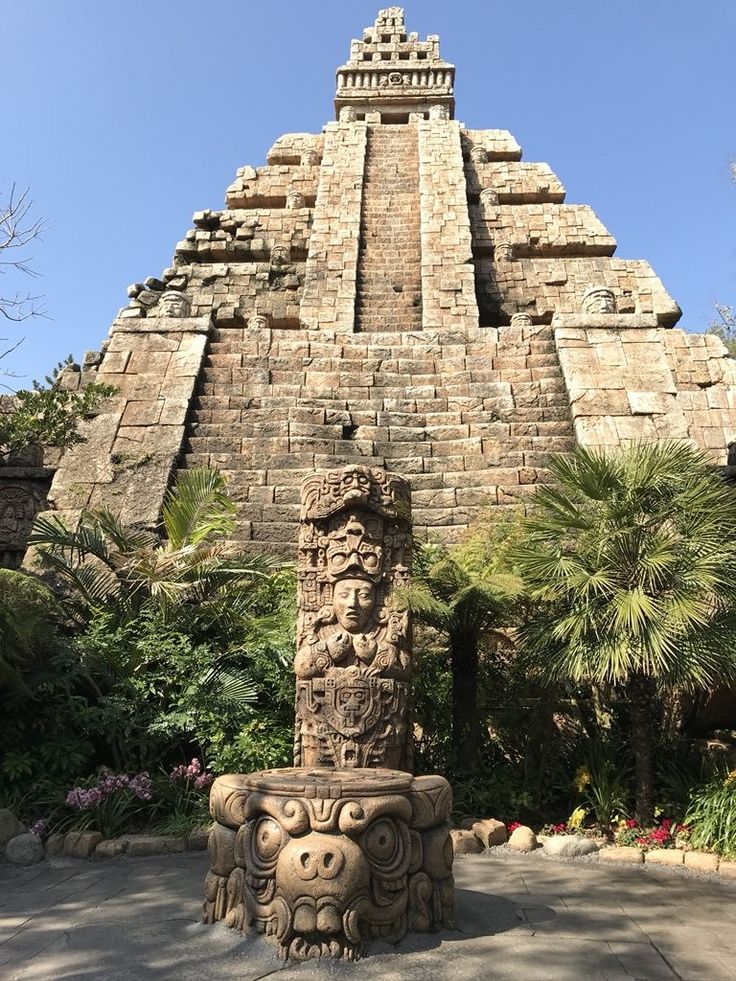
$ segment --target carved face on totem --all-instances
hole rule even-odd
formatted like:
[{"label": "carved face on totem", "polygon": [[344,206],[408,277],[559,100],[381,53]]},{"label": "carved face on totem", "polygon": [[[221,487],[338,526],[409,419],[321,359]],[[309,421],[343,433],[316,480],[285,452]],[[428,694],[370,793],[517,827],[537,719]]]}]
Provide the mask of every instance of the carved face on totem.
[{"label": "carved face on totem", "polygon": [[499,204],[499,198],[497,192],[491,188],[484,188],[480,194],[480,202],[483,207],[492,207]]},{"label": "carved face on totem", "polygon": [[306,150],[301,157],[301,166],[315,166],[319,164],[319,154],[313,150]]},{"label": "carved face on totem", "polygon": [[449,110],[443,105],[435,105],[430,108],[429,113],[429,118],[433,120],[437,119],[440,120],[449,120]]},{"label": "carved face on totem", "polygon": [[342,122],[355,122],[357,119],[357,114],[355,108],[351,106],[345,106],[341,108],[339,115],[339,120]]},{"label": "carved face on totem", "polygon": [[158,303],[157,310],[158,315],[166,317],[177,318],[183,318],[188,316],[190,312],[190,300],[183,294],[174,290],[167,290],[162,295]]},{"label": "carved face on totem", "polygon": [[512,244],[507,242],[500,242],[494,246],[494,260],[497,262],[509,262],[513,261],[514,256]]},{"label": "carved face on totem", "polygon": [[474,146],[470,152],[470,160],[476,163],[488,163],[488,154],[486,149],[481,146]]},{"label": "carved face on totem", "polygon": [[616,312],[616,303],[613,291],[604,287],[594,287],[587,290],[583,297],[582,308],[584,313],[597,314],[608,314]]},{"label": "carved face on totem", "polygon": [[362,514],[350,514],[346,516],[339,516],[330,523],[326,553],[327,571],[332,578],[343,575],[350,570],[358,571],[375,580],[381,576],[384,551],[383,544],[383,520],[377,516]]},{"label": "carved face on totem", "polygon": [[338,581],[334,588],[333,597],[333,608],[337,622],[349,633],[359,633],[364,632],[370,621],[375,605],[375,586],[369,581],[362,579],[347,578]]}]

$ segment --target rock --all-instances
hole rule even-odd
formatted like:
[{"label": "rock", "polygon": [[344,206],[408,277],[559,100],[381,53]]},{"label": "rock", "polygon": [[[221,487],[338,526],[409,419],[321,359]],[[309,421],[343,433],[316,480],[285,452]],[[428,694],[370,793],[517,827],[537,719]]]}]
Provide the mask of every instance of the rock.
[{"label": "rock", "polygon": [[35,864],[43,860],[44,856],[43,844],[39,836],[29,832],[25,832],[10,839],[5,846],[5,858],[13,864],[25,866]]},{"label": "rock", "polygon": [[656,864],[672,866],[675,865],[682,865],[684,861],[684,852],[678,849],[651,849],[645,853],[645,861],[650,864]]},{"label": "rock", "polygon": [[478,817],[469,817],[462,820],[460,824],[460,828],[464,830],[472,830],[473,825],[479,821]]},{"label": "rock", "polygon": [[186,837],[186,849],[196,851],[207,850],[210,830],[209,826],[195,829]]},{"label": "rock", "polygon": [[125,853],[128,846],[129,838],[127,837],[112,839],[105,839],[99,842],[96,847],[94,853],[95,858],[105,859],[117,857]]},{"label": "rock", "polygon": [[45,852],[47,857],[54,857],[61,854],[63,849],[64,834],[58,833],[53,833],[47,837],[45,844]]},{"label": "rock", "polygon": [[453,847],[453,852],[455,856],[461,856],[471,854],[480,854],[483,850],[483,846],[479,840],[471,830],[465,829],[454,829],[450,831]]},{"label": "rock", "polygon": [[537,848],[538,844],[535,833],[529,827],[521,825],[514,830],[508,840],[509,847],[517,851],[525,853],[531,852]]},{"label": "rock", "polygon": [[549,855],[560,858],[574,858],[597,852],[598,848],[594,841],[582,835],[554,835],[547,838],[543,845],[544,852]]},{"label": "rock", "polygon": [[722,877],[736,880],[736,861],[730,861],[720,860],[718,872]]},{"label": "rock", "polygon": [[644,857],[643,853],[639,848],[632,846],[607,846],[599,851],[599,857],[601,861],[618,862],[629,862],[640,863],[644,861]]},{"label": "rock", "polygon": [[714,872],[718,871],[719,863],[720,860],[718,855],[695,851],[689,851],[685,853],[684,860],[685,866],[691,869],[703,872]]},{"label": "rock", "polygon": [[138,835],[129,837],[127,851],[128,857],[144,857],[154,855],[178,853],[185,851],[185,841],[183,837],[171,836]]},{"label": "rock", "polygon": [[472,825],[471,829],[478,839],[481,841],[485,848],[489,848],[503,844],[507,841],[508,837],[506,826],[503,822],[493,819],[485,819],[476,822]]},{"label": "rock", "polygon": [[7,807],[0,810],[0,849],[4,850],[8,842],[13,838],[27,831],[26,826],[16,818],[14,814]]},{"label": "rock", "polygon": [[64,838],[63,849],[63,853],[69,857],[78,858],[88,858],[92,855],[100,841],[104,838],[100,832],[86,832],[68,832]]}]

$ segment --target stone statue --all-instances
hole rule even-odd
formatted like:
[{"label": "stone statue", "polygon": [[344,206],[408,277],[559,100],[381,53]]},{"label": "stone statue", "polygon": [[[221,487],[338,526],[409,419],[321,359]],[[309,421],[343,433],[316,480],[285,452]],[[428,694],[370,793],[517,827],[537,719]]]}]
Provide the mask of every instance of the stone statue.
[{"label": "stone statue", "polygon": [[499,242],[494,245],[494,251],[493,255],[495,262],[511,262],[514,258],[514,252],[513,245],[508,242]]},{"label": "stone statue", "polygon": [[298,191],[291,191],[287,194],[286,201],[286,208],[290,210],[297,210],[305,207],[305,199],[303,194]]},{"label": "stone statue", "polygon": [[270,258],[270,266],[268,282],[269,290],[283,290],[298,289],[300,282],[296,267],[291,261],[291,251],[289,245],[277,244],[271,249]]},{"label": "stone statue", "polygon": [[532,326],[532,318],[530,314],[525,312],[517,312],[511,316],[510,323],[511,327],[523,328]]},{"label": "stone statue", "polygon": [[301,155],[301,166],[318,166],[320,162],[319,154],[313,150],[307,150]]},{"label": "stone statue", "polygon": [[174,290],[167,290],[161,294],[156,309],[156,315],[164,317],[179,318],[189,317],[191,306],[189,298],[181,292]]},{"label": "stone statue", "polygon": [[497,192],[491,188],[484,188],[480,194],[480,203],[485,208],[499,206],[499,197]]},{"label": "stone statue", "polygon": [[592,286],[585,292],[582,302],[582,309],[584,313],[597,314],[609,314],[618,312],[615,297],[613,291],[609,288],[601,286]]},{"label": "stone statue", "polygon": [[270,262],[272,266],[278,267],[287,265],[290,261],[290,250],[289,246],[279,244],[272,247],[270,254]]},{"label": "stone statue", "polygon": [[355,108],[352,106],[344,106],[340,109],[339,118],[339,122],[353,122],[357,121],[357,114]]},{"label": "stone statue", "polygon": [[407,581],[410,566],[409,491],[405,481],[384,471],[354,467],[306,478],[302,488],[302,527],[299,552],[299,612],[295,669],[297,675],[295,763],[307,766],[386,766],[406,770],[408,763],[408,681],[411,675],[409,612],[392,609],[389,601],[392,588]]},{"label": "stone statue", "polygon": [[267,315],[261,314],[254,314],[248,318],[247,323],[248,330],[249,329],[255,330],[268,328],[270,325],[270,319]]},{"label": "stone statue", "polygon": [[484,164],[488,162],[488,154],[486,149],[481,146],[473,146],[470,152],[470,159],[475,163]]},{"label": "stone statue", "polygon": [[452,846],[447,823],[451,806],[449,786],[441,776],[413,776],[388,769],[291,769],[218,777],[211,794],[210,807],[215,823],[209,839],[210,870],[205,881],[204,919],[208,922],[221,921],[242,931],[258,930],[277,945],[282,959],[304,960],[320,956],[356,960],[368,939],[397,942],[409,931],[426,932],[453,925]]},{"label": "stone statue", "polygon": [[409,682],[411,671],[409,614],[392,603],[392,590],[408,582],[411,563],[410,491],[408,482],[396,474],[356,465],[309,476],[302,483],[298,572],[295,768],[218,777],[211,790],[210,809],[215,822],[209,840],[210,869],[205,882],[204,921],[221,921],[242,931],[258,930],[277,945],[281,958],[301,960],[322,956],[355,960],[371,938],[396,943],[410,931],[426,932],[453,925],[452,845],[449,834],[451,787],[443,777],[410,775]]},{"label": "stone statue", "polygon": [[429,111],[429,119],[448,120],[449,118],[449,111],[445,105],[433,105]]}]

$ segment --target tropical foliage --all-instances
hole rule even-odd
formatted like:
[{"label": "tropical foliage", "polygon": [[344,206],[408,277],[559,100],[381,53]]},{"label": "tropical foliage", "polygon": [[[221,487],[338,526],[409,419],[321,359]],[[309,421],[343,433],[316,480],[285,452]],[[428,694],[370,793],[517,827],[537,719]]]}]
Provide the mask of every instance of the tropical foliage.
[{"label": "tropical foliage", "polygon": [[512,624],[514,604],[521,598],[523,587],[518,576],[502,568],[504,545],[516,529],[513,522],[495,523],[454,548],[430,542],[417,542],[413,583],[399,594],[397,602],[407,604],[417,620],[438,632],[446,640],[451,675],[452,735],[452,763],[456,769],[474,771],[480,764],[481,739],[478,694],[478,674],[482,647],[488,653],[508,646],[508,637],[501,631]]},{"label": "tropical foliage", "polygon": [[683,444],[640,445],[614,455],[580,449],[573,456],[552,460],[553,485],[540,489],[524,541],[514,550],[513,558],[539,608],[519,630],[527,656],[538,672],[549,680],[613,686],[624,690],[628,708],[630,744],[635,762],[637,816],[642,823],[652,822],[654,804],[653,743],[657,693],[675,686],[708,688],[736,676],[736,656],[732,642],[736,593],[736,496],[702,454]]}]

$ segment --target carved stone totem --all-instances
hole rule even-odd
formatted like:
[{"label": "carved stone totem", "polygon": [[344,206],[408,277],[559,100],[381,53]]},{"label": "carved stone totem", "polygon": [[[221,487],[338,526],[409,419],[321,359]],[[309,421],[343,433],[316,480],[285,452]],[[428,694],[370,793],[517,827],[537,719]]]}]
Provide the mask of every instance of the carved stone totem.
[{"label": "carved stone totem", "polygon": [[281,958],[300,960],[322,956],[355,960],[372,938],[398,943],[409,931],[426,932],[453,925],[452,845],[449,835],[451,788],[442,776],[412,777],[409,720],[411,645],[408,613],[392,607],[392,589],[408,582],[411,565],[410,488],[398,475],[358,465],[310,476],[303,483],[299,548],[296,682],[295,768],[219,777],[213,784],[209,805],[215,823],[209,839],[210,871],[205,882],[204,921],[221,921],[244,932],[259,931],[276,944]]},{"label": "carved stone totem", "polygon": [[382,767],[411,770],[408,724],[409,680],[411,674],[409,612],[391,609],[390,600],[393,587],[407,583],[411,566],[410,491],[407,480],[384,471],[357,466],[311,476],[303,482],[298,574],[299,608],[297,632],[295,764],[312,767]]}]

